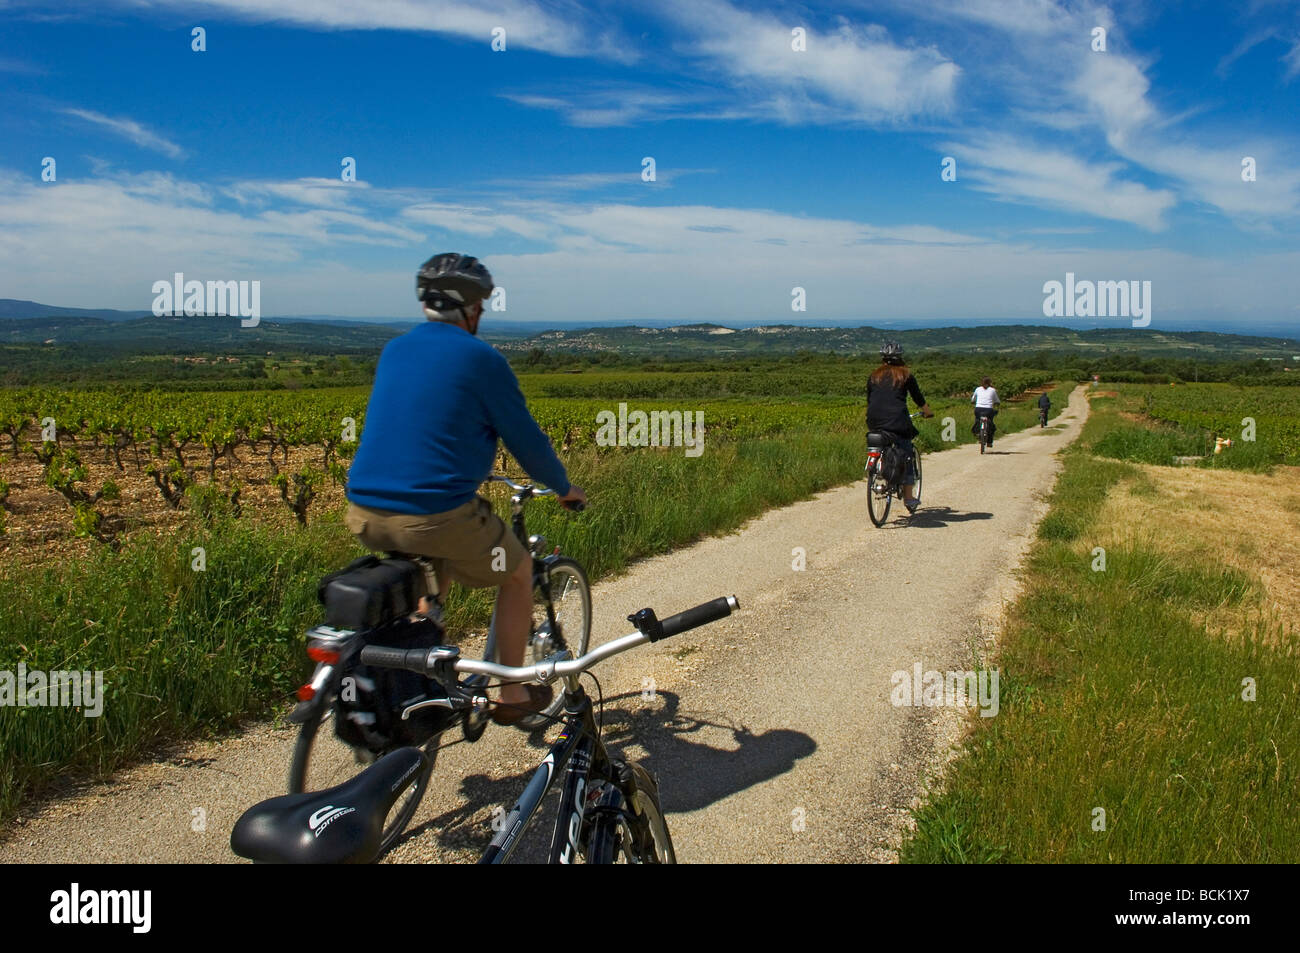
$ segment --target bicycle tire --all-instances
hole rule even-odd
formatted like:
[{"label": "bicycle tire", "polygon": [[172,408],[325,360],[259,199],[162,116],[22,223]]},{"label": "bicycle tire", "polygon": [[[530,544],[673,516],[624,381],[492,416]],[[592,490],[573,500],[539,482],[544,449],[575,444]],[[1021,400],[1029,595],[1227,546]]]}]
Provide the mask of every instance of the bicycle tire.
[{"label": "bicycle tire", "polygon": [[913,464],[915,475],[915,480],[913,486],[913,496],[919,502],[922,498],[922,479],[921,456],[920,451],[913,448]]},{"label": "bicycle tire", "polygon": [[987,420],[987,418],[981,418],[981,423],[979,429],[979,445],[981,455],[985,453],[987,435],[987,426],[983,421]]},{"label": "bicycle tire", "polygon": [[878,527],[882,527],[888,518],[892,497],[892,490],[878,473],[878,465],[868,468],[868,477],[867,496],[868,514],[873,524]]},{"label": "bicycle tire", "polygon": [[[588,652],[592,620],[590,585],[584,569],[577,561],[567,557],[560,557],[550,564],[551,600],[564,645],[575,659]],[[539,663],[559,648],[557,642],[549,633],[549,621],[540,588],[534,588],[533,630],[525,654],[524,665]],[[545,726],[563,709],[563,694],[557,691],[551,704],[539,713],[521,718],[514,724],[518,727],[527,730]],[[561,618],[568,611],[569,617]]]},{"label": "bicycle tire", "polygon": [[632,763],[634,804],[628,805],[620,792],[614,787],[612,796],[602,796],[595,809],[598,813],[593,823],[587,851],[587,862],[593,864],[632,863],[677,864],[675,851],[659,799],[657,785],[648,771],[638,764]]},{"label": "bicycle tire", "polygon": [[[318,784],[313,784],[310,776],[311,754],[327,712],[333,717],[333,705],[323,705],[302,724],[296,740],[290,767],[288,794],[295,794],[332,787],[342,783],[369,766],[355,763],[351,774],[329,775]],[[376,861],[391,849],[412,819],[422,800],[434,767],[440,735],[434,735],[421,747],[426,756],[425,768],[417,773],[404,797],[396,802],[383,831]],[[339,741],[339,748],[346,747]]]}]

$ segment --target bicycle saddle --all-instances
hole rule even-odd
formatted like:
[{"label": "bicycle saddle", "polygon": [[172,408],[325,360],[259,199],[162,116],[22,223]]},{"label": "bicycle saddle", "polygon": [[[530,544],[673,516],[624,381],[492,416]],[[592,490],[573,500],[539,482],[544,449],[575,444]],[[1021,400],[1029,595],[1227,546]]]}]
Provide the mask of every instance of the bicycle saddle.
[{"label": "bicycle saddle", "polygon": [[345,783],[326,790],[274,797],[253,806],[238,819],[231,833],[231,847],[235,854],[257,862],[309,864],[368,863],[377,859],[384,822],[394,803],[418,776],[427,757],[418,749],[408,746],[389,753],[360,774]]},{"label": "bicycle saddle", "polygon": [[867,446],[874,448],[886,447],[894,444],[895,440],[891,435],[880,432],[869,432],[867,435]]}]

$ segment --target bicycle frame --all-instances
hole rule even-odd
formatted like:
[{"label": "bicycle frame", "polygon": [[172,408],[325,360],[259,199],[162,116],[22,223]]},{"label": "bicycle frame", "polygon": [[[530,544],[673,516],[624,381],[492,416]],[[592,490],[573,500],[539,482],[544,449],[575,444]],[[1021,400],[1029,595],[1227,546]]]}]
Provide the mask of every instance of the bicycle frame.
[{"label": "bicycle frame", "polygon": [[[511,531],[529,553],[533,562],[533,585],[544,594],[548,623],[552,632],[556,631],[556,621],[550,587],[549,566],[559,558],[558,546],[552,553],[543,556],[539,553],[546,545],[546,539],[539,535],[529,536],[525,527],[524,512],[526,502],[540,494],[534,486],[527,486],[513,493],[511,497]],[[496,659],[496,611],[494,607],[488,630],[484,658]],[[507,482],[501,478],[490,482]]]},{"label": "bicycle frame", "polygon": [[534,817],[541,803],[563,771],[564,784],[547,862],[566,864],[574,861],[587,819],[588,779],[593,775],[613,780],[613,767],[599,735],[590,698],[580,686],[569,686],[566,690],[566,721],[564,729],[535,772],[480,859],[480,864],[499,864],[507,861]]}]

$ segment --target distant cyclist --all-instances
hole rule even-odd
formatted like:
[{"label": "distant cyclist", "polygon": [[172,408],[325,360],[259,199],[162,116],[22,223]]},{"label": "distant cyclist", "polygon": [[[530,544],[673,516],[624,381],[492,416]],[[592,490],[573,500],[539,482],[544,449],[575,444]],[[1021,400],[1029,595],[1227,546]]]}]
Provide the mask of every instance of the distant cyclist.
[{"label": "distant cyclist", "polygon": [[1047,392],[1043,392],[1038,399],[1038,405],[1040,412],[1040,425],[1044,428],[1047,424],[1048,415],[1050,410],[1051,402]]},{"label": "distant cyclist", "polygon": [[972,433],[978,435],[981,419],[985,417],[989,418],[988,438],[986,446],[991,447],[993,443],[993,436],[996,428],[993,419],[997,412],[1000,404],[1000,399],[996,390],[992,386],[991,378],[986,376],[981,380],[981,385],[974,390],[971,400],[975,408],[975,420],[972,429]]},{"label": "distant cyclist", "polygon": [[887,341],[882,346],[880,352],[882,363],[870,376],[867,387],[868,402],[867,417],[868,431],[886,433],[895,439],[895,443],[908,457],[907,469],[903,477],[903,500],[909,513],[914,513],[920,502],[913,495],[915,481],[914,452],[913,440],[918,434],[908,414],[907,398],[909,394],[926,418],[933,416],[914,376],[904,362],[903,350],[897,342]]}]

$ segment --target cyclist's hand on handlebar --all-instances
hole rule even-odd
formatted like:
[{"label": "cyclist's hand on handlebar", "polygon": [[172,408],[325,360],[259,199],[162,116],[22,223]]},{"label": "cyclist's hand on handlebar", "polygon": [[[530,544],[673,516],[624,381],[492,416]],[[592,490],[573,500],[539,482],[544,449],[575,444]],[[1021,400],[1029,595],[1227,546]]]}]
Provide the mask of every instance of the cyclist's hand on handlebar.
[{"label": "cyclist's hand on handlebar", "polygon": [[934,412],[927,403],[921,409],[922,415],[927,418],[930,418],[934,416]]},{"label": "cyclist's hand on handlebar", "polygon": [[577,485],[571,484],[570,488],[567,494],[559,498],[561,503],[567,509],[578,511],[584,509],[587,504],[587,497],[585,491]]}]

